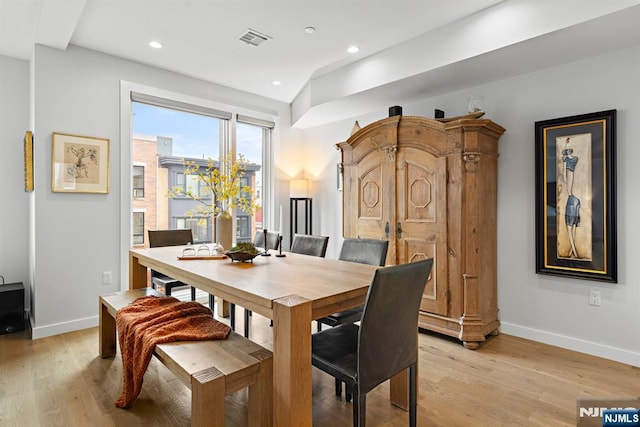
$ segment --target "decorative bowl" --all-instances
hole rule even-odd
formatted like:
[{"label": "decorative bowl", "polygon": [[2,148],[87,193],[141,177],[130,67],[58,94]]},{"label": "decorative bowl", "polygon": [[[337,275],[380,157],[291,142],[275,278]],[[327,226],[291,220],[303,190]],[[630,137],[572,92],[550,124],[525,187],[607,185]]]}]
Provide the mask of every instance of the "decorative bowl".
[{"label": "decorative bowl", "polygon": [[260,254],[258,253],[253,253],[242,251],[228,251],[224,253],[233,261],[246,262],[252,262],[253,258]]}]

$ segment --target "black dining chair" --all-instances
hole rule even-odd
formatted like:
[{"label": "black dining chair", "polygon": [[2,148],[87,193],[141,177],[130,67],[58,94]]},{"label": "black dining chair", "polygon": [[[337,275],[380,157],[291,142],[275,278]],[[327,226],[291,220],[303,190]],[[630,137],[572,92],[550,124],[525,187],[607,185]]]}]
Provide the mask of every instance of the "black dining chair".
[{"label": "black dining chair", "polygon": [[[324,258],[325,256],[329,238],[329,236],[308,235],[294,234],[294,236],[290,252],[320,257]],[[273,326],[273,321],[272,319],[269,326]]]},{"label": "black dining chair", "polygon": [[[385,240],[368,239],[358,238],[345,238],[338,258],[339,260],[379,266],[384,266],[387,254],[389,241]],[[356,322],[360,320],[364,306],[359,307],[332,314],[317,320],[317,331],[320,332],[323,324],[334,327],[340,324]]]},{"label": "black dining chair", "polygon": [[294,234],[294,236],[290,252],[321,257],[325,257],[329,238],[329,236],[308,235]]},{"label": "black dining chair", "polygon": [[[264,230],[257,230],[253,241],[255,248],[262,248],[266,251],[271,249],[276,250],[279,248],[280,240],[280,232],[267,231],[266,235],[267,244],[265,247],[265,234]],[[244,335],[247,339],[249,336],[249,318],[252,314],[251,310],[244,309]],[[230,325],[233,330],[235,330],[235,304],[231,302],[229,306],[230,314]]]},{"label": "black dining chair", "polygon": [[[192,229],[173,229],[169,230],[148,230],[149,248],[169,246],[177,246],[189,244],[193,242]],[[160,273],[152,270],[151,274],[152,284],[152,288],[156,289],[158,286],[162,286],[166,295],[170,297],[172,290],[183,287],[190,287],[191,293],[191,301],[195,301],[196,297],[196,289],[182,282]]]},{"label": "black dining chair", "polygon": [[280,242],[280,233],[276,231],[267,231],[267,245],[265,248],[265,234],[263,230],[256,231],[253,243],[258,248],[262,248],[266,250],[278,250]]},{"label": "black dining chair", "polygon": [[312,365],[350,385],[353,391],[353,427],[364,427],[366,414],[366,394],[380,384],[408,368],[409,372],[409,414],[410,426],[415,427],[417,422],[418,313],[425,286],[433,266],[433,258],[416,262],[381,268],[375,271],[367,296],[360,325],[352,324],[344,324],[312,334]]},{"label": "black dining chair", "polygon": [[[339,260],[379,266],[384,266],[388,250],[388,241],[384,240],[353,238],[345,238],[343,242],[339,256]],[[317,331],[320,332],[323,324],[333,327],[343,324],[356,322],[361,320],[364,305],[356,308],[345,310],[316,320],[317,324]],[[336,378],[335,383],[335,392],[338,397],[342,394],[342,382]],[[347,385],[345,393],[346,402],[351,400],[351,390]]]}]

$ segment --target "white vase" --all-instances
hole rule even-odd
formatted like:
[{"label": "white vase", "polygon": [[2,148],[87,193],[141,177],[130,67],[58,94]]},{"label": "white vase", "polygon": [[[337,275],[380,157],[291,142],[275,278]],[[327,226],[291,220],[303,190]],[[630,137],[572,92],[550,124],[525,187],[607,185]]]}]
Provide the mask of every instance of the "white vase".
[{"label": "white vase", "polygon": [[229,250],[232,248],[233,238],[233,220],[230,214],[225,211],[221,211],[216,217],[215,223],[216,231],[216,243],[217,243],[223,246],[224,250]]}]

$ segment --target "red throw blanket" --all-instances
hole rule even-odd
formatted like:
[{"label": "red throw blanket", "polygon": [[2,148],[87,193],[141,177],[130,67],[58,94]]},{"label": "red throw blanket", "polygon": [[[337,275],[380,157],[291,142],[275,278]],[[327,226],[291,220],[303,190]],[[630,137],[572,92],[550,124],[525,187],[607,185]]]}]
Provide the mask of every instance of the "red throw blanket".
[{"label": "red throw blanket", "polygon": [[220,339],[225,339],[231,331],[230,327],[214,319],[210,310],[198,302],[183,302],[171,297],[162,297],[146,296],[139,298],[116,312],[116,323],[123,364],[123,387],[121,395],[115,403],[116,407],[125,408],[130,407],[138,397],[143,383],[143,377],[151,358],[156,345],[176,341],[190,341]]}]

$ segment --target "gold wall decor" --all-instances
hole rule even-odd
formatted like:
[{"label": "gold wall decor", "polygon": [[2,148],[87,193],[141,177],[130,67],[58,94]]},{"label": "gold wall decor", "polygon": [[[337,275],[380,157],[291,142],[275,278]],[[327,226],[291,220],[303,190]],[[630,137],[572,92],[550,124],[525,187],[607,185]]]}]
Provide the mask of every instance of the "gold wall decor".
[{"label": "gold wall decor", "polygon": [[30,192],[34,190],[33,160],[33,133],[30,131],[26,131],[24,139],[24,183],[26,192]]}]

